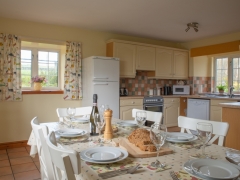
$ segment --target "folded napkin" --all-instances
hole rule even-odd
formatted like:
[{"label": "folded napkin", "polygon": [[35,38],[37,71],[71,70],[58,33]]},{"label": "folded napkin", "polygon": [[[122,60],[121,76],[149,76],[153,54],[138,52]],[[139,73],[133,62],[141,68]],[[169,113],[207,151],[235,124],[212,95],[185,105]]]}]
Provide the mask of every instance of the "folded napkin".
[{"label": "folded napkin", "polygon": [[207,157],[209,159],[218,159],[221,157],[216,155],[211,154],[210,156],[210,154],[206,154],[206,156],[202,156],[202,154],[198,153],[190,155],[191,158],[197,158],[195,159],[202,158],[206,158]]},{"label": "folded napkin", "polygon": [[169,144],[175,147],[183,149],[189,149],[197,147],[198,147],[203,143],[196,141],[192,142],[180,143],[175,143],[169,142]]},{"label": "folded napkin", "polygon": [[174,172],[177,177],[181,180],[201,180],[197,178],[192,176],[186,172],[184,171],[177,171],[179,172]]},{"label": "folded napkin", "polygon": [[86,163],[85,161],[86,165],[91,166],[89,167],[98,173],[98,174],[101,173],[117,170],[126,168],[130,167],[135,166],[140,163],[136,162],[138,161],[133,161],[131,158],[127,158],[119,162],[108,164],[99,164],[87,162]]},{"label": "folded napkin", "polygon": [[227,150],[226,152],[226,156],[231,159],[240,166],[240,151],[236,150]]},{"label": "folded napkin", "polygon": [[160,172],[171,169],[172,167],[168,165],[164,166],[166,167],[160,168],[162,167],[157,167],[157,168],[150,165],[147,165],[146,168],[152,171],[156,172]]}]

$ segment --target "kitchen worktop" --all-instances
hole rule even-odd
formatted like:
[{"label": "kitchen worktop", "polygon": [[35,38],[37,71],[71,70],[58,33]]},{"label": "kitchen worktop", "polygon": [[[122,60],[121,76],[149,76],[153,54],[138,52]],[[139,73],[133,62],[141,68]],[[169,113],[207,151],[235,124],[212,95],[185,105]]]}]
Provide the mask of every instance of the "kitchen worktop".
[{"label": "kitchen worktop", "polygon": [[240,109],[240,102],[234,102],[230,103],[220,103],[219,105],[223,107],[232,108],[236,108]]},{"label": "kitchen worktop", "polygon": [[137,95],[135,96],[120,96],[120,100],[125,99],[143,99],[145,97],[143,96]]}]

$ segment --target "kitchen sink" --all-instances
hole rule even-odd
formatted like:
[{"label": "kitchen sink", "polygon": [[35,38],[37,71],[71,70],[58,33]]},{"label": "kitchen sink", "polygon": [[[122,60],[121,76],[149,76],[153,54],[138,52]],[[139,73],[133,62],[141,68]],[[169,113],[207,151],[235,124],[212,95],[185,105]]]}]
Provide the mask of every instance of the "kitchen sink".
[{"label": "kitchen sink", "polygon": [[225,94],[206,94],[200,97],[202,97],[217,98],[240,98],[240,94],[236,94],[231,97],[229,96],[231,95]]}]

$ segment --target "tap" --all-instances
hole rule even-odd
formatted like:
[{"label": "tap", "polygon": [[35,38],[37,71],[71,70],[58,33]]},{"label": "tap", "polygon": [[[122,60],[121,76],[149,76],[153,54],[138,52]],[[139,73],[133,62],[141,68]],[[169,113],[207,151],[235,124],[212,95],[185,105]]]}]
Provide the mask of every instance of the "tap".
[{"label": "tap", "polygon": [[233,90],[234,88],[231,84],[230,89],[230,94],[229,95],[231,99],[233,96]]}]

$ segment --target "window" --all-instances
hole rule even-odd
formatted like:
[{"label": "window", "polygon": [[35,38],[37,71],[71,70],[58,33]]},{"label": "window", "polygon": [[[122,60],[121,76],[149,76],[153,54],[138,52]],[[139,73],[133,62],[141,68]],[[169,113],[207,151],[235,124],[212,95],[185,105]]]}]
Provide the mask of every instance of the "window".
[{"label": "window", "polygon": [[[215,58],[215,88],[219,85],[224,85],[228,88],[224,91],[227,92],[228,92],[229,86],[233,85],[234,89],[234,92],[240,93],[240,73],[239,75],[240,69],[240,55],[235,56],[231,55],[228,56]],[[217,92],[216,90],[218,89],[215,89],[216,93]]]},{"label": "window", "polygon": [[46,77],[47,81],[44,85],[43,83],[43,89],[60,89],[59,82],[59,61],[60,51],[47,49],[31,48],[22,48],[21,53],[21,68],[22,84],[22,88],[25,89],[30,89],[32,86],[31,81],[31,77],[38,75],[38,76],[42,76]]}]

